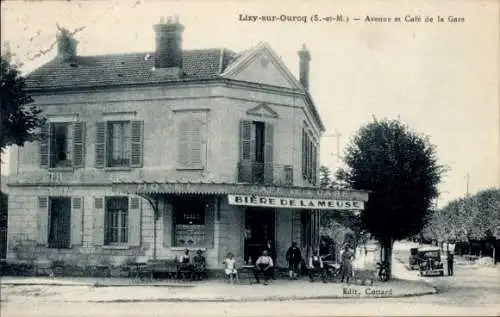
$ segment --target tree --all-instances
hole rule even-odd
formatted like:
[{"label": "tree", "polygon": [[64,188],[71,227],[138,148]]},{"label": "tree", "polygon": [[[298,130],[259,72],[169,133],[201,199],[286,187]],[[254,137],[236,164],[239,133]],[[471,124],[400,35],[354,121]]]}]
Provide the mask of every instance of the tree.
[{"label": "tree", "polygon": [[437,186],[444,170],[437,162],[435,148],[427,138],[410,129],[398,120],[387,120],[379,121],[375,120],[371,123],[367,124],[361,128],[347,147],[344,159],[347,168],[340,174],[351,188],[358,190],[370,190],[369,199],[361,216],[362,223],[371,234],[378,239],[383,250],[383,260],[391,264],[393,242],[412,236],[420,232],[424,225],[432,200],[438,196]]},{"label": "tree", "polygon": [[484,240],[490,238],[500,224],[500,189],[487,189],[469,197],[464,197],[451,201],[443,208],[432,215],[423,230],[424,235],[441,242],[464,242],[468,243],[472,240]]},{"label": "tree", "polygon": [[42,112],[39,108],[31,104],[34,100],[26,93],[25,86],[25,81],[20,72],[15,64],[11,64],[11,56],[8,52],[1,55],[1,71],[0,104],[1,108],[0,119],[0,150],[3,152],[8,146],[13,145],[23,146],[25,142],[33,141],[39,138],[39,129],[45,122]]},{"label": "tree", "polygon": [[328,167],[322,165],[319,167],[320,181],[320,187],[323,188],[331,188],[333,182],[332,179],[332,175]]}]

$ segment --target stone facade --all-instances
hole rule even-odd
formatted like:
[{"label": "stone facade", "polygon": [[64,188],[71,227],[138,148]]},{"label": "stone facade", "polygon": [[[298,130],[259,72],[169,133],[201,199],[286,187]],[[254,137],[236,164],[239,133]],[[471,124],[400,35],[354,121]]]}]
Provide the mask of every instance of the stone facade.
[{"label": "stone facade", "polygon": [[[84,139],[84,163],[82,168],[54,169],[40,167],[40,145],[37,141],[12,150],[9,189],[8,258],[15,259],[64,261],[77,266],[100,264],[120,265],[139,256],[167,259],[181,255],[183,247],[172,247],[172,211],[168,199],[160,198],[157,218],[151,204],[139,195],[139,218],[130,220],[129,230],[139,230],[137,238],[121,246],[106,246],[101,242],[103,231],[95,227],[103,224],[95,221],[96,198],[123,195],[112,191],[111,183],[118,180],[134,181],[205,182],[238,183],[238,162],[240,157],[239,122],[243,120],[263,122],[274,126],[272,157],[277,171],[285,166],[291,166],[293,174],[293,186],[302,187],[316,186],[302,176],[302,131],[306,126],[318,151],[322,127],[311,101],[268,46],[262,45],[247,53],[249,61],[232,66],[216,80],[208,82],[174,82],[144,86],[65,90],[61,91],[49,90],[33,93],[36,105],[40,106],[51,121],[72,121],[85,122]],[[96,168],[96,124],[104,120],[139,120],[143,122],[142,165],[137,168]],[[204,250],[209,268],[222,269],[222,259],[230,251],[239,259],[243,260],[245,208],[229,205],[226,196],[222,195],[218,213],[206,221],[213,223],[213,245]],[[48,248],[45,242],[47,233],[47,214],[42,212],[39,203],[42,197],[68,197],[81,199],[82,205],[71,212],[71,248]],[[179,113],[204,113],[204,154],[201,168],[181,169],[178,164],[179,138],[177,120]],[[275,247],[279,266],[285,266],[284,255],[292,240],[301,241],[301,224],[299,211],[288,209],[275,210]]]}]

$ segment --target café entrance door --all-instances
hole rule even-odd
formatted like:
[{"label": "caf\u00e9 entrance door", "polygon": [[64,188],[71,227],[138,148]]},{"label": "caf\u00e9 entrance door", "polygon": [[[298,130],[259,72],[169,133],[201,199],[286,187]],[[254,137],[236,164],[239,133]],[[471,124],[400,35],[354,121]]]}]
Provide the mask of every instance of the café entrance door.
[{"label": "caf\u00e9 entrance door", "polygon": [[261,254],[262,251],[265,247],[268,240],[270,241],[273,249],[275,248],[275,213],[274,209],[266,208],[247,208],[245,215],[245,227],[244,260],[248,261],[250,257],[253,264]]}]

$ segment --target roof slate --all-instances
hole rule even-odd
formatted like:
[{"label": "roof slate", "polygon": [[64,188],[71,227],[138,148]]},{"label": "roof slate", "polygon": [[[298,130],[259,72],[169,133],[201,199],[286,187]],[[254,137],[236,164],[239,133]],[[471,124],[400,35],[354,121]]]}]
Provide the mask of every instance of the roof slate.
[{"label": "roof slate", "polygon": [[[78,56],[74,62],[68,63],[55,58],[29,74],[26,78],[27,89],[62,88],[76,88],[97,87],[119,85],[142,84],[163,82],[167,79],[154,75],[154,53],[142,52],[144,53],[134,53],[88,56]],[[198,50],[184,50],[183,55],[183,68],[184,74],[181,80],[210,78],[218,75],[226,69],[229,64],[235,61],[240,55],[226,49],[202,49]]]}]

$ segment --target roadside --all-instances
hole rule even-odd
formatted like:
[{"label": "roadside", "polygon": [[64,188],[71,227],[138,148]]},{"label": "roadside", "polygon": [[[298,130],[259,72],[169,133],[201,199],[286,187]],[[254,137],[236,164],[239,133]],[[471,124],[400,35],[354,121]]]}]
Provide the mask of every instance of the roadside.
[{"label": "roadside", "polygon": [[500,311],[500,307],[497,302],[500,295],[500,266],[484,266],[476,264],[465,265],[465,264],[454,266],[454,276],[447,276],[446,258],[443,258],[445,272],[445,276],[426,277],[420,278],[417,270],[409,270],[409,250],[412,245],[406,242],[402,242],[395,245],[393,253],[394,259],[394,263],[399,263],[399,265],[405,267],[409,277],[414,276],[428,283],[433,286],[439,291],[439,295],[431,300],[436,303],[443,303],[459,305],[469,305],[473,303],[476,305],[483,305],[487,307],[497,307],[497,311]]},{"label": "roadside", "polygon": [[175,302],[190,301],[194,302],[251,301],[273,301],[354,298],[389,298],[427,295],[436,293],[435,289],[419,279],[409,279],[403,264],[394,264],[394,280],[385,283],[374,279],[374,284],[369,286],[341,283],[311,283],[305,277],[297,281],[277,280],[266,286],[259,284],[250,285],[245,281],[238,285],[228,284],[221,280],[209,280],[200,282],[152,281],[139,281],[131,279],[115,278],[60,278],[2,277],[2,300],[17,301],[32,297],[47,301],[70,302]]}]

